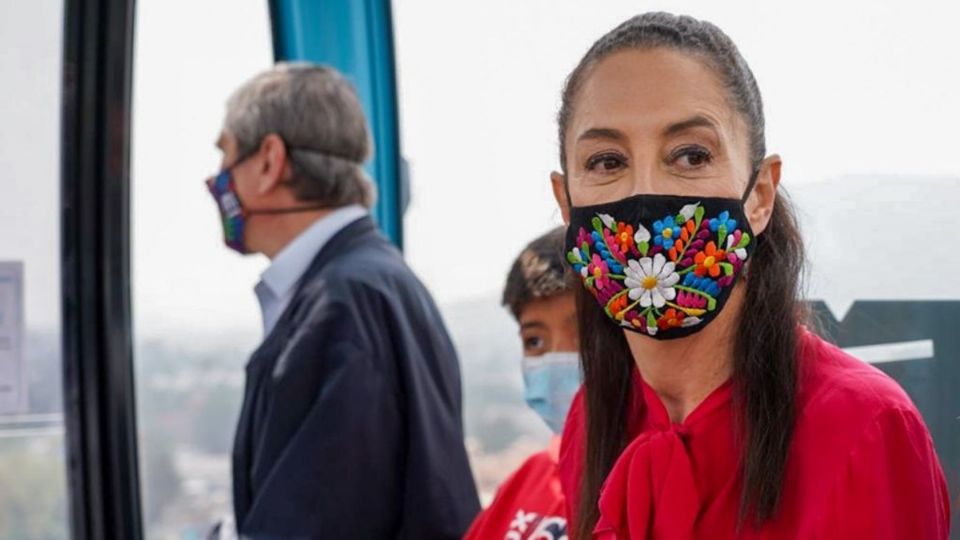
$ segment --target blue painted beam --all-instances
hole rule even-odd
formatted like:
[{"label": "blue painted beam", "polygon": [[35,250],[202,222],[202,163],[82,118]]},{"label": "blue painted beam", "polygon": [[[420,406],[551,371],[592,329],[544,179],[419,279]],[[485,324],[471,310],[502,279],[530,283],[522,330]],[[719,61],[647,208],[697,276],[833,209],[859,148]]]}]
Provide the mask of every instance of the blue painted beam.
[{"label": "blue painted beam", "polygon": [[374,156],[367,165],[367,171],[377,184],[378,198],[373,214],[383,231],[398,247],[402,247],[402,215],[406,197],[402,183],[403,168],[400,157],[396,83],[390,0],[269,0],[275,60],[301,60],[335,67],[354,84],[370,124],[374,146]]}]

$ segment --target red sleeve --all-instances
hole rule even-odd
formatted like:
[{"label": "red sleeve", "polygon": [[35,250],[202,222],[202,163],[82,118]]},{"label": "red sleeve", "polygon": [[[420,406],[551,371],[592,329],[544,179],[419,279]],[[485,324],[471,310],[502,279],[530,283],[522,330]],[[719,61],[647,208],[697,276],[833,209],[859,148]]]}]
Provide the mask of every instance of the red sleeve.
[{"label": "red sleeve", "polygon": [[[517,470],[510,474],[498,488],[491,503],[479,513],[467,531],[462,540],[484,540],[490,537],[491,531],[502,524],[497,522],[498,518],[502,521],[503,517],[496,514],[503,514],[504,506],[510,506],[512,502],[504,500],[511,491],[510,486],[516,481],[518,473],[523,469],[523,465]],[[506,525],[501,528],[506,529]]]},{"label": "red sleeve", "polygon": [[486,528],[490,512],[490,507],[482,511],[476,518],[463,538],[463,540],[483,540],[483,532]]},{"label": "red sleeve", "polygon": [[869,538],[878,540],[911,538],[924,539],[947,539],[950,519],[949,497],[943,473],[927,429],[916,410],[890,409],[881,414],[862,434],[838,480],[823,532],[823,538]]},{"label": "red sleeve", "polygon": [[547,451],[543,451],[531,456],[502,483],[490,505],[477,517],[462,540],[484,540],[504,538],[512,530],[518,515],[535,515],[539,517],[556,519],[561,516],[563,503],[560,497],[559,488],[555,487],[556,479],[556,464]]}]

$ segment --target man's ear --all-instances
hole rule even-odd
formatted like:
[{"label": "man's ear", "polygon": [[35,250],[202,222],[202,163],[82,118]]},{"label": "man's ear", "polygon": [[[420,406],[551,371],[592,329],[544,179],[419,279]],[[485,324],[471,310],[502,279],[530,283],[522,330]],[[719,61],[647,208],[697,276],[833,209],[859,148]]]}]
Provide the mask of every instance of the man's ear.
[{"label": "man's ear", "polygon": [[570,214],[570,202],[568,198],[565,183],[565,178],[563,174],[557,171],[553,171],[550,175],[550,179],[555,199],[559,208],[565,224],[569,224]]},{"label": "man's ear", "polygon": [[261,158],[259,173],[258,194],[263,196],[281,184],[289,174],[289,160],[286,146],[282,138],[273,132],[263,138],[258,153]]},{"label": "man's ear", "polygon": [[754,234],[758,235],[764,231],[768,225],[771,218],[781,176],[782,161],[779,155],[774,154],[764,159],[760,166],[756,181],[753,188],[746,201],[745,208],[746,215]]}]

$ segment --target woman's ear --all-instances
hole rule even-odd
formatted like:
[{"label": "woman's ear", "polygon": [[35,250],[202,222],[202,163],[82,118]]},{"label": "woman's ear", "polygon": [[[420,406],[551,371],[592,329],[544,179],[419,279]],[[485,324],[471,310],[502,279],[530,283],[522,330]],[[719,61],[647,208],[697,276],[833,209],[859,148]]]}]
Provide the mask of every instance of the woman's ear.
[{"label": "woman's ear", "polygon": [[563,174],[554,170],[550,175],[550,179],[555,199],[559,208],[565,224],[569,224],[570,203],[567,194],[565,183],[565,178]]},{"label": "woman's ear", "polygon": [[777,195],[777,189],[780,182],[782,161],[779,155],[774,154],[762,160],[755,184],[747,199],[745,206],[746,215],[754,234],[758,235],[764,231],[768,224],[772,214]]}]

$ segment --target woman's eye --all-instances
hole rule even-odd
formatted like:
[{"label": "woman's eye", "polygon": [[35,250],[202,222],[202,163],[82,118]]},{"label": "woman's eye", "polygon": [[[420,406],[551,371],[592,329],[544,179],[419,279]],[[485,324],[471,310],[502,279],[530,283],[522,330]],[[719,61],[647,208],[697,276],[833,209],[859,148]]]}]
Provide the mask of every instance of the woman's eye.
[{"label": "woman's eye", "polygon": [[679,149],[672,154],[670,159],[671,163],[676,164],[685,169],[696,169],[710,163],[712,156],[709,151],[702,147],[696,146],[690,146]]},{"label": "woman's eye", "polygon": [[613,153],[604,153],[590,157],[586,164],[586,169],[590,171],[594,171],[602,173],[616,171],[623,167],[626,163],[626,159],[621,155]]}]

